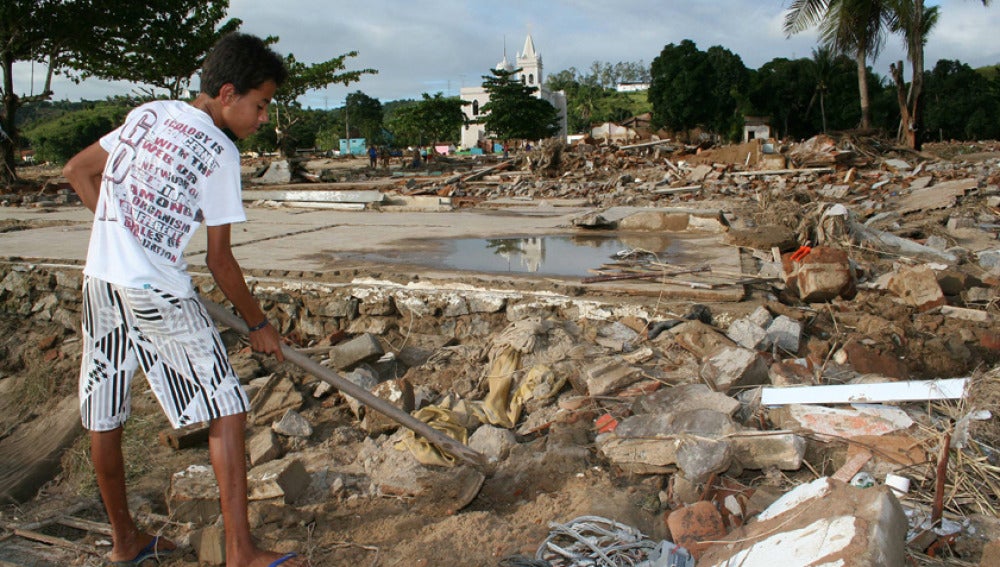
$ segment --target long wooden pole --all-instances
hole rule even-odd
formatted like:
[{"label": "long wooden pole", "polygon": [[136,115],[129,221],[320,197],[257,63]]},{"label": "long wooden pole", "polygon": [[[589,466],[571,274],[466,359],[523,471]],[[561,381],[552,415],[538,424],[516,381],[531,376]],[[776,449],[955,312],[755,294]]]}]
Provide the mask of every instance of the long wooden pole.
[{"label": "long wooden pole", "polygon": [[[282,344],[282,353],[286,359],[310,374],[320,379],[378,412],[421,435],[439,448],[477,468],[483,468],[487,462],[482,454],[455,440],[350,381],[345,379],[332,370],[321,365],[307,356],[284,344]],[[225,326],[232,328],[245,335],[248,333],[248,327],[240,318],[221,306],[201,296],[200,299],[212,317]]]}]

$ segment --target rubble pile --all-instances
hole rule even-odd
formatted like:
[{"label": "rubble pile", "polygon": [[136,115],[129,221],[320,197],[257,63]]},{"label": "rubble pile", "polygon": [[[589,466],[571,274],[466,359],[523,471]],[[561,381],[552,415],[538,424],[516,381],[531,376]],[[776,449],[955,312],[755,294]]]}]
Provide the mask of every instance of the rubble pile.
[{"label": "rubble pile", "polygon": [[[375,547],[389,565],[610,565],[609,554],[649,567],[680,565],[783,565],[996,564],[1000,542],[1000,429],[993,414],[1000,399],[1000,334],[996,330],[1000,276],[1000,157],[941,159],[930,154],[892,155],[872,140],[819,138],[788,148],[718,148],[697,153],[666,143],[625,148],[544,146],[470,181],[472,167],[386,190],[463,198],[583,199],[595,210],[577,226],[621,227],[637,219],[595,219],[609,206],[689,207],[724,211],[712,224],[739,253],[742,270],[725,285],[741,289],[738,301],[640,300],[625,293],[590,296],[585,281],[574,294],[357,278],[346,285],[316,277],[251,273],[251,284],[278,330],[318,363],[483,455],[483,467],[463,462],[317,378],[253,354],[234,330],[223,335],[252,400],[248,438],[251,504],[255,527],[296,549],[308,540],[315,565],[370,562]],[[26,474],[0,462],[1,498],[36,503],[39,516],[56,494],[64,510],[48,517],[99,514],[101,504],[85,491],[69,457],[83,443],[76,428],[62,433],[57,447],[34,442],[55,430],[35,415],[72,415],[78,345],[80,268],[9,260],[0,265],[0,310],[6,338],[0,345],[0,452],[33,447],[42,466]],[[192,551],[169,565],[223,564],[217,492],[205,455],[205,428],[170,432],[161,424],[147,432],[163,469],[142,496],[146,518],[169,518],[170,532]],[[602,276],[657,286],[676,268],[637,255],[616,261]],[[13,510],[0,516],[0,526],[12,532],[32,523]],[[203,273],[195,281],[204,296],[221,302],[223,295]],[[60,535],[72,547],[94,546],[101,534]]]}]

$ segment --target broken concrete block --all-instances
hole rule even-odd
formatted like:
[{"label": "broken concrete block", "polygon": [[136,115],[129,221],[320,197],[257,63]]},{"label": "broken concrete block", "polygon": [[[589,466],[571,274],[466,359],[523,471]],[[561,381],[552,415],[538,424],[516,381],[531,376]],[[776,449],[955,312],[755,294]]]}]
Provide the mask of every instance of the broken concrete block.
[{"label": "broken concrete block", "polygon": [[850,342],[835,354],[835,359],[843,358],[843,363],[848,363],[857,372],[864,375],[871,374],[902,379],[909,378],[908,369],[905,361],[890,353],[879,352],[858,342]]},{"label": "broken concrete block", "polygon": [[384,352],[378,340],[374,335],[367,333],[358,336],[350,340],[331,347],[329,355],[331,366],[338,369],[346,369],[363,362],[373,360],[382,356]]},{"label": "broken concrete block", "polygon": [[678,344],[701,359],[711,355],[724,347],[733,347],[737,346],[732,340],[719,332],[713,327],[700,321],[687,321],[670,329],[669,333],[673,336]]},{"label": "broken concrete block", "polygon": [[278,160],[271,163],[265,172],[259,177],[250,180],[253,184],[270,185],[289,184],[291,181],[291,168],[288,160]]},{"label": "broken concrete block", "polygon": [[259,425],[269,424],[283,415],[288,409],[298,410],[304,402],[303,397],[298,391],[290,380],[284,379],[276,375],[271,375],[252,397],[249,418],[250,424]]},{"label": "broken concrete block", "polygon": [[699,370],[699,376],[717,392],[727,393],[734,388],[764,384],[767,380],[767,366],[762,357],[756,352],[741,347],[725,347],[706,359]]},{"label": "broken concrete block", "polygon": [[785,361],[775,363],[770,366],[768,372],[769,381],[773,386],[780,387],[796,386],[814,384],[814,379],[813,372],[805,365],[794,362]]},{"label": "broken concrete block", "polygon": [[773,322],[773,317],[770,311],[765,306],[758,306],[751,314],[746,317],[746,319],[758,326],[765,329]]},{"label": "broken concrete block", "polygon": [[804,567],[820,565],[896,566],[906,564],[905,539],[908,523],[902,507],[887,487],[857,488],[824,477],[794,489],[770,506],[754,521],[730,533],[726,539],[732,543],[719,543],[708,549],[699,560],[698,566],[722,567],[729,565],[740,565],[746,567],[772,567],[779,557],[782,567]]},{"label": "broken concrete block", "polygon": [[366,438],[358,457],[377,495],[407,498],[416,511],[433,515],[452,515],[467,505],[476,497],[485,479],[484,474],[472,467],[461,465],[451,467],[423,466],[409,450],[393,448],[401,436],[397,433],[381,444],[370,438]]},{"label": "broken concrete block", "polygon": [[946,300],[933,270],[925,265],[902,269],[890,278],[888,284],[888,290],[908,304],[916,308],[920,311],[925,311],[945,304]]},{"label": "broken concrete block", "polygon": [[[345,379],[369,391],[375,388],[378,382],[373,371],[367,368],[361,367],[345,373],[341,376]],[[354,398],[346,395],[342,395],[355,417],[360,420],[363,416],[361,410],[364,406]]]},{"label": "broken concrete block", "polygon": [[941,307],[941,314],[947,317],[968,321],[983,323],[992,323],[992,315],[988,312],[983,310],[962,308],[945,305]]},{"label": "broken concrete block", "polygon": [[300,414],[296,410],[289,409],[285,413],[281,420],[272,424],[272,430],[276,433],[287,436],[307,438],[311,435],[313,430],[311,424]]},{"label": "broken concrete block", "polygon": [[506,307],[507,299],[502,296],[494,295],[474,294],[466,298],[468,309],[470,313],[498,313]]},{"label": "broken concrete block", "polygon": [[713,391],[703,384],[687,384],[661,389],[651,394],[639,398],[633,408],[634,414],[675,412],[679,407],[687,411],[698,409],[708,409],[720,412],[730,416],[734,415],[740,405],[738,401],[729,396]]},{"label": "broken concrete block", "polygon": [[198,557],[198,564],[203,565],[220,566],[225,565],[225,541],[224,530],[222,526],[212,525],[193,532],[190,537],[190,543],[197,553]]},{"label": "broken concrete block", "polygon": [[691,182],[699,182],[704,180],[713,170],[711,165],[702,164],[697,166],[687,174],[687,180]]},{"label": "broken concrete block", "polygon": [[790,292],[798,295],[803,301],[812,302],[829,301],[839,296],[851,300],[856,294],[856,276],[846,253],[840,249],[823,246],[819,246],[814,248],[800,260],[792,261],[790,252],[781,256],[786,287]]},{"label": "broken concrete block", "polygon": [[771,413],[771,417],[784,429],[806,430],[818,435],[827,435],[839,438],[849,438],[865,435],[883,435],[897,431],[908,429],[914,422],[903,410],[889,406],[871,405],[854,408],[833,408],[816,405],[791,404]]},{"label": "broken concrete block", "polygon": [[[682,444],[690,444],[689,451],[694,451],[703,446],[707,452],[717,454],[717,443],[726,443],[725,436],[737,432],[738,428],[729,416],[723,413],[705,409],[666,414],[643,414],[625,418],[614,431],[597,436],[597,447],[613,462],[624,470],[640,474],[670,473],[672,465],[678,465],[678,452]],[[724,458],[717,463],[722,468],[713,472],[720,472],[728,467],[728,460]],[[696,465],[696,454],[686,453],[687,462]]]},{"label": "broken concrete block", "polygon": [[807,446],[806,438],[789,432],[768,431],[764,434],[758,434],[736,435],[729,439],[733,452],[733,458],[745,468],[750,469],[764,469],[770,467],[776,467],[781,470],[797,470],[801,467]]},{"label": "broken concrete block", "polygon": [[711,542],[723,539],[728,534],[720,513],[711,501],[701,501],[673,511],[667,518],[667,525],[674,543],[684,548],[697,560],[712,544]]},{"label": "broken concrete block", "polygon": [[639,336],[637,332],[623,324],[617,321],[599,328],[595,340],[598,344],[617,352],[630,351],[637,340]]},{"label": "broken concrete block", "polygon": [[[416,409],[413,385],[406,379],[390,380],[380,383],[371,390],[372,394],[386,401],[406,414],[410,413]],[[400,426],[396,421],[367,407],[361,426],[369,435],[376,436],[396,429]]]},{"label": "broken concrete block", "polygon": [[272,429],[262,429],[247,440],[247,449],[251,467],[262,464],[280,457],[282,452],[282,448],[275,433]]},{"label": "broken concrete block", "polygon": [[801,333],[801,323],[784,315],[775,318],[765,332],[770,343],[780,349],[788,353],[795,354],[798,352]]},{"label": "broken concrete block", "polygon": [[309,487],[310,477],[300,460],[286,458],[279,460],[274,460],[253,468],[248,473],[248,500],[257,501],[281,498],[285,504],[290,504]]},{"label": "broken concrete block", "polygon": [[595,363],[586,368],[584,373],[588,394],[592,396],[599,396],[608,394],[636,382],[641,376],[640,369],[623,363],[618,358],[610,357]]},{"label": "broken concrete block", "polygon": [[484,424],[477,429],[469,438],[469,447],[477,451],[491,459],[499,461],[505,459],[508,455],[511,449],[517,445],[517,441],[515,435],[510,430],[493,426],[488,424]]},{"label": "broken concrete block", "polygon": [[214,523],[221,513],[218,486],[213,470],[210,466],[200,465],[192,465],[187,468],[172,475],[166,498],[169,515],[179,522],[191,522],[197,525],[209,525]]},{"label": "broken concrete block", "polygon": [[754,322],[745,317],[734,321],[727,330],[726,335],[741,347],[753,350],[767,350],[768,346],[767,344],[768,335],[766,330]]}]

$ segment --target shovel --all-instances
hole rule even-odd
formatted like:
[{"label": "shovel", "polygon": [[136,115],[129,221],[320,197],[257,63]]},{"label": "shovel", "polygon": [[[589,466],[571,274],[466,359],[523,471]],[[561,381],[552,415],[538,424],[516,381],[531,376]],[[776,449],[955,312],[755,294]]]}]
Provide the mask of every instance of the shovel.
[{"label": "shovel", "polygon": [[[320,379],[398,423],[421,435],[441,449],[478,469],[482,469],[486,463],[484,455],[451,438],[350,381],[345,379],[332,370],[321,365],[307,356],[282,343],[281,350],[286,360],[291,362],[306,372]],[[248,328],[244,321],[223,307],[203,297],[198,296],[210,315],[220,323],[237,331],[244,335],[248,334]]]}]

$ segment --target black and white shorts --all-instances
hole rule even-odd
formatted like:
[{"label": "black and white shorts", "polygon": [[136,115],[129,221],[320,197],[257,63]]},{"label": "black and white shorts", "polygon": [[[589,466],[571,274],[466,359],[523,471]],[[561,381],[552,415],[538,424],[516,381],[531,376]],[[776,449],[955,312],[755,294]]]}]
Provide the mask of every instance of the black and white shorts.
[{"label": "black and white shorts", "polygon": [[229,361],[218,331],[198,298],[180,298],[154,288],[140,289],[119,286],[86,275],[83,288],[83,355],[79,385],[81,414],[84,428],[94,431],[108,431],[123,425],[131,412],[130,386],[136,368],[141,367],[153,392],[174,428],[248,411],[248,399]]}]

